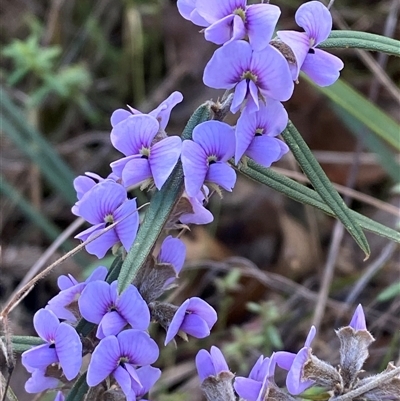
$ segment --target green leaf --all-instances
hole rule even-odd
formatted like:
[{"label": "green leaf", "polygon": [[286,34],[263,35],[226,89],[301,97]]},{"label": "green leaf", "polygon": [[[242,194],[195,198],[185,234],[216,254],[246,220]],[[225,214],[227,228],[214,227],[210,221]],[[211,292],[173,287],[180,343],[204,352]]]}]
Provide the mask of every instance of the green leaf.
[{"label": "green leaf", "polygon": [[86,378],[87,372],[85,372],[85,373],[81,375],[77,381],[76,381],[71,390],[65,399],[65,401],[80,401],[84,400],[84,396],[85,396],[89,389],[89,387],[87,383],[86,382]]},{"label": "green leaf", "polygon": [[[277,173],[271,169],[264,168],[253,161],[249,159],[246,166],[242,165],[236,168],[243,174],[249,178],[268,186],[273,189],[301,203],[313,206],[331,216],[335,216],[335,213],[325,203],[317,192],[283,175]],[[358,222],[362,228],[393,241],[400,243],[400,233],[373,220],[356,212],[349,209],[351,214]]]},{"label": "green leaf", "polygon": [[288,124],[282,135],[305,174],[307,176],[317,192],[334,213],[337,218],[341,221],[347,230],[364,252],[367,258],[370,256],[370,250],[368,242],[360,226],[351,214],[349,209],[344,202],[333,186],[323,170],[313,155],[311,151],[291,121]]},{"label": "green leaf", "polygon": [[400,41],[388,37],[364,32],[340,30],[333,30],[326,41],[319,44],[318,47],[327,49],[334,48],[352,48],[361,49],[369,51],[377,51],[400,57]]},{"label": "green leaf", "polygon": [[[44,344],[44,342],[41,338],[32,336],[12,336],[11,339],[13,351],[17,353],[21,353],[26,351],[30,349],[34,346],[36,346]],[[5,342],[5,337],[1,335],[0,339],[4,342]]]},{"label": "green leaf", "polygon": [[377,300],[379,302],[384,302],[396,297],[396,296],[400,295],[400,281],[392,284],[386,288],[378,295]]},{"label": "green leaf", "polygon": [[[133,280],[135,276],[150,254],[169,216],[180,197],[183,191],[183,172],[181,162],[179,161],[172,173],[160,191],[156,191],[151,200],[150,205],[146,211],[145,217],[141,225],[136,238],[123,263],[120,274],[118,278],[118,289],[120,293],[126,289]],[[199,107],[193,114],[189,120],[182,134],[182,139],[187,139],[191,138],[194,127],[210,118],[210,106],[208,102]]]},{"label": "green leaf", "polygon": [[334,84],[328,87],[320,87],[313,83],[310,79],[303,75],[308,82],[313,85],[316,90],[322,93],[353,116],[386,142],[392,146],[398,151],[400,151],[400,125],[352,87],[340,79]]}]

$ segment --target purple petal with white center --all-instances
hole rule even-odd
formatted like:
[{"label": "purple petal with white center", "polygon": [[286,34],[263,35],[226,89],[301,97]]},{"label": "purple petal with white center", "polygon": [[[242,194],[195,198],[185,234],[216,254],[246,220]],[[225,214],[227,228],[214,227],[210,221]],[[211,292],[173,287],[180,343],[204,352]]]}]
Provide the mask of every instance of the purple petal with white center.
[{"label": "purple petal with white center", "polygon": [[86,288],[83,290],[81,295],[78,301],[79,309],[83,317],[87,320],[92,323],[99,324],[103,317],[113,305],[113,300],[111,294],[111,290],[110,286],[107,282],[101,281],[96,281],[87,284]]},{"label": "purple petal with white center", "polygon": [[121,388],[121,389],[125,395],[127,400],[132,401],[134,400],[134,395],[133,391],[131,387],[131,381],[132,383],[131,377],[127,371],[127,370],[122,367],[123,366],[118,366],[114,372],[113,371],[113,375]]},{"label": "purple petal with white center", "polygon": [[359,304],[356,309],[350,322],[349,325],[351,327],[356,331],[361,330],[367,330],[366,323],[365,315],[361,304]]},{"label": "purple petal with white center", "polygon": [[120,345],[121,354],[129,359],[129,363],[135,365],[149,365],[153,363],[158,359],[159,351],[157,344],[145,331],[130,329],[122,331],[117,337]]},{"label": "purple petal with white center", "polygon": [[179,274],[183,266],[185,260],[186,254],[186,246],[179,238],[174,238],[171,236],[166,237],[161,246],[160,252],[157,259],[158,263],[167,263],[172,265],[176,273]]},{"label": "purple petal with white center", "polygon": [[130,111],[123,109],[116,109],[112,114],[110,120],[112,127],[114,127],[122,121],[126,119],[131,116],[132,116],[132,113]]},{"label": "purple petal with white center", "polygon": [[230,110],[234,115],[240,109],[242,105],[245,100],[249,90],[249,85],[247,81],[248,80],[243,79],[237,84],[235,88],[234,95],[230,109]]},{"label": "purple petal with white center", "polygon": [[232,89],[236,84],[242,80],[242,74],[250,69],[252,54],[252,49],[249,43],[242,40],[231,42],[216,50],[204,69],[203,80],[204,84],[212,88],[219,89]]},{"label": "purple petal with white center", "polygon": [[149,392],[149,391],[154,385],[156,381],[160,378],[161,374],[161,370],[152,366],[148,365],[149,366],[144,366],[136,370],[137,375],[143,388],[138,388],[138,386],[133,383],[133,388],[135,392],[136,397],[141,397],[145,394]]},{"label": "purple petal with white center", "polygon": [[205,181],[215,183],[223,188],[228,191],[231,192],[236,182],[236,172],[231,166],[224,162],[217,162],[210,164],[209,169],[207,173]]},{"label": "purple petal with white center", "polygon": [[44,369],[48,366],[54,363],[58,362],[57,352],[54,347],[50,348],[50,344],[43,344],[22,353],[21,360],[22,363],[28,371],[32,371],[35,369]]},{"label": "purple petal with white center", "polygon": [[198,194],[202,187],[208,170],[207,157],[202,147],[197,143],[191,140],[185,140],[182,144],[182,149],[181,158],[184,175],[185,188],[188,195],[193,197]]},{"label": "purple petal with white center", "polygon": [[48,310],[44,309],[39,309],[35,314],[33,319],[33,323],[36,331],[41,338],[46,341],[50,342],[54,341],[56,334],[58,328],[60,324],[59,320],[56,315],[52,312]]},{"label": "purple petal with white center", "polygon": [[295,64],[289,62],[289,67],[291,71],[293,81],[297,81],[300,71],[306,57],[307,57],[310,46],[309,39],[306,33],[302,32],[290,31],[278,31],[277,35],[283,43],[284,42],[287,46],[289,46],[295,56],[296,62]]},{"label": "purple petal with white center", "polygon": [[86,381],[89,386],[93,387],[97,385],[107,378],[116,368],[119,360],[122,355],[120,349],[118,339],[114,336],[108,336],[100,341],[100,342],[94,350],[88,368]]},{"label": "purple petal with white center", "polygon": [[162,140],[153,145],[150,152],[149,163],[151,171],[156,187],[160,190],[163,185],[171,174],[178,160],[181,153],[182,141],[180,137],[174,136],[173,137],[169,137]]},{"label": "purple petal with white center", "polygon": [[293,82],[287,61],[279,51],[271,45],[267,45],[262,51],[253,53],[250,70],[257,76],[257,85],[264,97],[267,97],[281,101],[285,101],[289,99],[293,92],[294,86]]},{"label": "purple petal with white center", "polygon": [[[135,329],[143,330],[147,330],[150,323],[150,312],[146,302],[143,299],[136,287],[130,284],[129,286],[119,297],[116,302],[116,307],[121,316]],[[112,284],[116,287],[116,281]]]},{"label": "purple petal with white center", "polygon": [[149,148],[159,129],[159,123],[157,119],[152,116],[144,114],[136,114],[122,121],[112,129],[110,138],[114,147],[126,156],[139,154],[142,147]]},{"label": "purple petal with white center", "polygon": [[96,183],[93,179],[86,176],[81,175],[77,177],[76,177],[73,182],[74,189],[76,190],[77,194],[77,199],[80,200],[86,192],[87,192],[91,189],[96,185]]},{"label": "purple petal with white center", "polygon": [[263,50],[269,43],[273,34],[281,12],[279,7],[271,4],[254,4],[246,8],[246,22],[247,32],[251,46],[256,51]]},{"label": "purple petal with white center", "polygon": [[245,11],[246,4],[246,0],[220,0],[216,2],[215,0],[203,0],[196,2],[196,8],[198,12],[204,19],[210,23],[213,23],[223,18],[228,15],[232,14],[235,10],[240,8]]},{"label": "purple petal with white center", "polygon": [[89,236],[88,240],[92,240],[85,246],[86,251],[90,254],[94,255],[99,259],[103,258],[109,249],[117,243],[119,242],[119,238],[116,234],[115,228],[105,231],[106,225],[104,224],[102,228],[95,231]]},{"label": "purple petal with white center", "polygon": [[[114,174],[122,178],[122,174],[125,167],[129,162],[139,159],[142,159],[143,156],[140,154],[136,154],[136,155],[124,157],[115,161],[110,164],[111,169],[112,169]],[[124,183],[125,187],[129,186]]]},{"label": "purple petal with white center", "polygon": [[39,369],[35,369],[32,373],[32,375],[27,381],[24,388],[27,393],[38,393],[44,391],[48,389],[56,388],[58,386],[59,380],[55,378],[51,377],[45,376],[45,372]]},{"label": "purple petal with white center", "polygon": [[67,379],[70,380],[74,379],[79,373],[82,362],[82,344],[79,336],[76,330],[71,326],[65,323],[61,323],[57,330],[55,342],[55,348],[64,374]]},{"label": "purple petal with white center", "polygon": [[120,222],[116,225],[115,230],[116,234],[123,245],[126,251],[129,251],[133,243],[137,233],[139,225],[139,217],[137,209],[136,198],[125,201],[114,213],[114,220]]},{"label": "purple petal with white center", "polygon": [[105,314],[102,319],[97,329],[96,336],[97,338],[102,339],[108,336],[113,335],[117,335],[127,325],[127,321],[116,311],[110,311]]},{"label": "purple petal with white center", "polygon": [[197,297],[189,298],[189,305],[187,306],[187,310],[199,316],[206,321],[207,324],[210,329],[213,327],[217,320],[217,314],[215,310],[208,303],[202,299]]},{"label": "purple petal with white center", "polygon": [[87,221],[92,224],[97,224],[105,222],[104,218],[112,213],[126,200],[127,196],[125,188],[121,185],[109,179],[106,179],[93,187],[80,201],[79,210],[80,215]]},{"label": "purple petal with white center", "polygon": [[163,131],[165,129],[169,121],[171,112],[174,107],[179,103],[181,103],[183,99],[183,95],[179,91],[175,91],[155,109],[148,114],[156,118],[159,122],[160,127]]},{"label": "purple petal with white center", "polygon": [[311,386],[315,383],[313,380],[302,380],[303,372],[303,368],[309,357],[309,350],[307,347],[303,347],[297,354],[287,375],[286,382],[286,386],[289,392],[293,395],[297,395],[301,393]]},{"label": "purple petal with white center", "polygon": [[275,360],[279,367],[288,371],[291,367],[296,356],[296,354],[294,353],[289,352],[285,351],[279,351],[275,353]]},{"label": "purple petal with white center", "polygon": [[127,163],[125,165],[122,172],[122,179],[126,187],[136,185],[152,177],[152,174],[149,161],[147,157],[138,156],[133,158]]},{"label": "purple petal with white center", "polygon": [[204,150],[206,155],[209,156],[213,155],[217,157],[219,161],[227,161],[234,155],[235,143],[234,129],[226,123],[213,120],[204,122],[196,126],[193,131],[193,140],[201,146]]},{"label": "purple petal with white center", "polygon": [[247,149],[245,154],[251,158],[256,162],[262,166],[266,167],[270,167],[272,163],[278,160],[281,154],[281,148],[278,142],[279,140],[275,138],[268,137],[267,135],[262,135],[255,137]]},{"label": "purple petal with white center", "polygon": [[205,338],[210,334],[210,330],[207,324],[204,319],[197,315],[193,313],[191,314],[186,314],[185,318],[180,327],[180,330],[194,337],[199,338]]},{"label": "purple petal with white center", "polygon": [[343,69],[344,65],[341,59],[336,56],[329,53],[325,51],[318,49],[313,49],[314,53],[308,53],[308,54],[301,68],[302,71],[306,74],[319,86],[323,87],[331,85],[336,82],[340,75],[340,71]]},{"label": "purple petal with white center", "polygon": [[68,274],[69,275],[60,275],[57,280],[57,284],[60,290],[64,290],[69,288],[77,284],[78,284],[78,282],[72,275]]},{"label": "purple petal with white center", "polygon": [[314,40],[311,47],[318,45],[321,42],[327,39],[332,29],[332,17],[327,7],[319,1],[311,1],[301,5],[296,12],[295,16],[295,20],[298,25],[304,29],[309,38]]},{"label": "purple petal with white center", "polygon": [[216,372],[210,353],[203,349],[197,353],[195,360],[195,362],[198,374],[200,378],[200,382],[202,383],[206,378],[212,376],[216,376]]},{"label": "purple petal with white center", "polygon": [[241,377],[236,377],[233,385],[235,390],[240,397],[248,401],[256,401],[260,392],[262,388],[262,382],[254,380],[249,378]]},{"label": "purple petal with white center", "polygon": [[[243,30],[243,34],[245,34],[244,26],[243,22],[239,16],[235,16],[230,14],[212,24],[204,30],[204,36],[206,40],[219,45],[222,45],[227,42],[232,38],[233,32],[233,28],[232,30],[234,19],[236,23],[236,17],[242,22]],[[243,36],[237,39],[243,39],[244,35]],[[239,35],[238,31],[235,35]]]}]

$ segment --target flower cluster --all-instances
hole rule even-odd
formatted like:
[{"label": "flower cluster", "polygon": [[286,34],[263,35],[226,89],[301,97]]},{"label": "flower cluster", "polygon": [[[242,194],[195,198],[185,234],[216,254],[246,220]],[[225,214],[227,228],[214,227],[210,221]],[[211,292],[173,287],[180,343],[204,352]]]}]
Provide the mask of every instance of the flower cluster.
[{"label": "flower cluster", "polygon": [[[318,387],[327,391],[333,399],[340,396],[360,389],[372,380],[391,371],[395,368],[390,362],[387,369],[379,375],[366,377],[361,379],[359,375],[368,356],[368,347],[375,340],[367,329],[363,308],[359,304],[349,325],[338,329],[336,333],[340,341],[340,363],[336,368],[316,357],[312,352],[311,344],[316,334],[315,326],[311,328],[304,345],[296,354],[283,351],[274,352],[270,357],[259,356],[248,377],[236,377],[230,372],[227,364],[220,350],[213,346],[210,353],[204,350],[200,350],[196,358],[196,365],[204,393],[209,401],[216,401],[222,399],[226,401],[237,400],[233,388],[243,401],[271,401],[275,400],[294,401],[309,397],[301,397],[302,393],[312,387]],[[397,400],[400,393],[400,374],[372,388],[367,388],[361,392],[363,400],[369,401],[384,400]],[[275,370],[277,366],[287,371],[286,384],[286,390],[278,387],[274,379]],[[225,394],[224,398],[220,398],[221,393]]]}]

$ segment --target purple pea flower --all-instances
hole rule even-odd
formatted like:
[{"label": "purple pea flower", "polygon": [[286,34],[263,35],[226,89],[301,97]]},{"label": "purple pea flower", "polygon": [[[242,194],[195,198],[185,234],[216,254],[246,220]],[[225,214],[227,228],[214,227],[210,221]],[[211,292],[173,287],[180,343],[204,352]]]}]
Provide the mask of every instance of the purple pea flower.
[{"label": "purple pea flower", "polygon": [[[72,380],[78,375],[82,362],[82,344],[78,334],[75,329],[66,323],[60,323],[57,317],[51,310],[41,309],[35,313],[33,320],[34,326],[37,333],[46,343],[38,346],[26,351],[22,354],[22,364],[31,372],[35,374],[36,383],[46,381],[51,384],[44,374],[46,368],[50,365],[58,363],[60,365],[67,380]],[[31,382],[29,386],[34,386],[35,384]]]},{"label": "purple pea flower", "polygon": [[176,311],[170,323],[166,334],[165,345],[167,344],[180,332],[186,333],[197,338],[203,338],[208,336],[217,319],[217,312],[206,302],[198,297],[194,297],[186,300]]},{"label": "purple pea flower", "polygon": [[161,375],[161,370],[148,365],[140,368],[136,370],[137,375],[139,379],[141,386],[136,381],[132,380],[132,388],[134,392],[135,399],[146,401],[148,401],[142,398],[145,394],[149,392]]},{"label": "purple pea flower", "polygon": [[49,301],[46,307],[47,310],[51,310],[59,319],[67,320],[71,322],[76,322],[77,318],[70,308],[73,309],[73,305],[78,299],[83,290],[89,282],[99,280],[104,281],[108,272],[107,268],[104,266],[98,266],[85,281],[80,283],[70,274],[68,276],[62,275],[58,278],[58,285],[61,291]]},{"label": "purple pea flower", "polygon": [[214,377],[218,376],[222,372],[229,372],[229,368],[225,359],[220,349],[215,346],[212,346],[209,352],[203,349],[198,352],[195,360],[196,366],[201,384],[207,377]]},{"label": "purple pea flower", "polygon": [[87,284],[78,301],[79,309],[83,317],[88,321],[99,325],[96,334],[97,337],[101,339],[107,336],[118,334],[128,323],[133,329],[146,330],[150,323],[150,313],[146,303],[135,286],[130,285],[122,294],[118,295],[117,284],[117,280],[110,284],[103,281],[95,281]]},{"label": "purple pea flower", "polygon": [[143,387],[148,383],[142,383],[136,368],[138,366],[149,365],[157,360],[159,355],[159,350],[157,345],[146,332],[138,330],[131,329],[120,332],[117,336],[111,335],[103,338],[93,352],[87,373],[87,384],[92,387],[96,386],[112,374],[126,396],[127,401],[135,401],[138,388]]},{"label": "purple pea flower", "polygon": [[[159,125],[160,129],[165,130],[169,120],[172,109],[179,103],[183,101],[183,96],[179,91],[175,91],[155,109],[147,114],[154,117],[159,121]],[[114,111],[111,117],[111,124],[113,128],[122,121],[136,114],[142,114],[141,112],[129,106],[128,105],[129,110],[122,109],[118,109]]]},{"label": "purple pea flower", "polygon": [[186,246],[183,241],[178,238],[174,238],[170,235],[165,238],[161,246],[161,248],[157,258],[157,264],[171,264],[175,270],[176,274],[179,274],[184,264],[185,259],[186,255]]},{"label": "purple pea flower", "polygon": [[280,39],[292,49],[296,59],[296,65],[290,65],[293,80],[297,81],[300,70],[309,76],[314,82],[320,86],[327,86],[332,84],[339,78],[340,72],[344,66],[343,62],[338,57],[315,47],[320,43],[327,39],[332,29],[332,17],[327,7],[319,1],[311,1],[301,5],[295,15],[296,23],[306,32],[286,31],[278,31],[277,34]]},{"label": "purple pea flower", "polygon": [[259,164],[265,167],[269,167],[274,162],[280,159],[289,149],[285,143],[275,137],[283,131],[288,122],[288,115],[284,107],[280,102],[273,100],[268,100],[267,104],[260,107],[259,111],[252,113],[247,113],[247,106],[239,117],[236,128],[236,140],[235,163],[237,164],[244,154],[250,157]]},{"label": "purple pea flower", "polygon": [[189,197],[197,197],[205,181],[216,184],[229,191],[231,191],[236,181],[236,172],[228,165],[227,161],[234,155],[235,143],[234,131],[232,127],[225,123],[217,121],[206,121],[196,126],[193,131],[192,140],[187,140],[182,143],[182,153],[181,157],[184,174],[185,189]]},{"label": "purple pea flower", "polygon": [[177,136],[165,138],[155,143],[153,143],[159,129],[159,122],[155,117],[144,114],[136,114],[124,119],[115,125],[111,133],[111,141],[114,147],[126,156],[126,157],[111,163],[111,168],[116,175],[122,178],[125,186],[135,185],[149,179],[153,179],[157,190],[161,188],[171,173],[177,162],[181,152],[181,139]]},{"label": "purple pea flower", "polygon": [[[132,199],[128,200],[125,188],[121,185],[109,179],[106,179],[96,185],[83,196],[79,203],[79,215],[89,222],[94,225],[74,237],[84,241],[97,237],[92,242],[88,243],[85,247],[88,253],[96,255],[98,258],[102,258],[110,248],[119,242],[121,242],[125,249],[129,250],[135,238],[139,224],[139,219],[137,209],[136,200]],[[120,221],[115,227],[100,235],[108,225],[118,221]]]},{"label": "purple pea flower", "polygon": [[285,101],[289,99],[293,92],[294,86],[288,64],[285,59],[279,51],[270,45],[268,45],[261,51],[253,51],[250,44],[242,40],[238,40],[230,43],[216,50],[212,57],[206,66],[203,77],[204,84],[212,88],[219,89],[235,89],[233,101],[230,109],[232,113],[236,113],[240,108],[243,102],[247,100],[246,106],[249,112],[253,112],[259,110],[260,106],[260,100],[265,103],[266,99],[270,98],[281,101]]},{"label": "purple pea flower", "polygon": [[275,356],[276,363],[282,368],[288,371],[286,382],[286,386],[289,392],[294,395],[300,394],[316,382],[312,380],[303,380],[303,369],[305,364],[309,359],[311,351],[311,344],[316,334],[316,329],[313,325],[310,330],[304,345],[297,354],[283,351],[277,352]]},{"label": "purple pea flower", "polygon": [[212,213],[204,207],[204,201],[208,198],[209,190],[204,184],[202,188],[197,195],[198,196],[190,197],[186,194],[191,205],[192,209],[192,213],[184,213],[180,215],[179,219],[182,224],[194,224],[198,225],[211,223],[214,219]]},{"label": "purple pea flower", "polygon": [[356,331],[365,330],[367,330],[366,323],[365,315],[361,304],[359,304],[356,309],[349,325],[351,327]]},{"label": "purple pea flower", "polygon": [[27,381],[25,384],[25,391],[28,393],[39,393],[46,390],[56,388],[60,382],[57,378],[46,376],[45,369],[33,369],[28,366],[24,365],[28,372],[31,373],[31,377]]},{"label": "purple pea flower", "polygon": [[219,45],[227,43],[234,40],[248,39],[251,45],[254,50],[261,50],[267,46],[273,34],[275,27],[280,15],[280,11],[279,7],[268,4],[259,4],[247,6],[247,0],[221,0],[217,2],[214,0],[204,0],[195,2],[191,1],[178,1],[178,9],[183,17],[190,20],[196,24],[207,27],[204,31],[205,39]]}]

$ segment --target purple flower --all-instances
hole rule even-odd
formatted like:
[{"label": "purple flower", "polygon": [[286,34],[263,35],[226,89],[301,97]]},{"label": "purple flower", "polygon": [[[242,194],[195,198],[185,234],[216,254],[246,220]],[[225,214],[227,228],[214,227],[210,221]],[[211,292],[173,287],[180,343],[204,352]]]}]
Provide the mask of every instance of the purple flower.
[{"label": "purple flower", "polygon": [[[84,241],[98,237],[85,246],[88,253],[96,255],[98,258],[102,258],[111,247],[120,242],[128,252],[135,238],[139,224],[139,219],[137,209],[136,200],[132,199],[128,200],[125,188],[121,185],[109,179],[106,179],[96,185],[83,196],[79,203],[79,215],[89,222],[93,226],[74,237]],[[106,232],[103,232],[106,227],[116,221],[120,221],[115,227]]]},{"label": "purple flower", "polygon": [[[148,365],[140,368],[136,370],[137,375],[139,379],[141,386],[136,381],[132,381],[132,388],[134,392],[134,396],[138,399],[142,399],[143,396],[150,391],[150,390],[154,385],[156,381],[160,378],[161,374],[161,370]],[[147,400],[142,400],[145,401]]]},{"label": "purple flower", "polygon": [[[158,120],[160,129],[165,130],[169,120],[172,109],[179,103],[183,100],[183,96],[179,91],[175,91],[155,109],[147,114],[152,116]],[[129,111],[124,109],[118,109],[114,111],[111,117],[111,123],[112,127],[114,127],[121,122],[131,116],[137,114],[142,114],[141,112],[129,106]]]},{"label": "purple flower", "polygon": [[277,34],[280,39],[290,47],[294,54],[296,59],[296,65],[291,65],[293,80],[297,80],[300,69],[312,79],[316,83],[320,86],[327,86],[332,84],[339,78],[340,72],[344,66],[343,62],[337,57],[325,51],[316,48],[317,45],[328,38],[332,28],[332,17],[327,7],[319,1],[311,1],[301,5],[295,15],[296,23],[303,28],[305,32],[288,31],[278,31]]},{"label": "purple flower", "polygon": [[232,127],[225,123],[217,121],[207,121],[196,126],[193,131],[193,140],[187,140],[183,142],[181,159],[184,173],[185,188],[189,197],[197,197],[205,181],[216,184],[229,191],[231,191],[236,181],[236,172],[229,166],[227,162],[234,154],[235,142],[234,131]]},{"label": "purple flower", "polygon": [[305,364],[309,359],[311,351],[311,343],[315,336],[316,332],[316,328],[313,325],[310,330],[304,345],[296,355],[288,352],[276,352],[275,357],[276,363],[282,368],[289,371],[286,380],[286,385],[289,392],[294,395],[300,394],[315,383],[313,380],[303,380],[303,369]]},{"label": "purple flower", "polygon": [[286,110],[280,102],[270,99],[265,106],[263,104],[258,111],[253,113],[247,113],[247,106],[239,117],[236,128],[236,140],[235,163],[237,164],[244,154],[250,157],[264,167],[269,167],[274,162],[280,159],[289,149],[285,143],[275,137],[283,131],[288,122],[288,116]]},{"label": "purple flower", "polygon": [[167,236],[162,243],[160,251],[157,258],[157,264],[171,264],[175,270],[176,274],[179,274],[183,266],[185,260],[186,254],[186,245],[178,238],[174,238],[171,236]]},{"label": "purple flower", "polygon": [[222,372],[229,372],[229,368],[221,351],[216,346],[212,346],[209,352],[203,349],[198,352],[195,360],[196,366],[201,383],[208,377],[214,377],[218,376]]},{"label": "purple flower", "polygon": [[103,281],[95,281],[88,284],[82,293],[78,301],[80,311],[83,317],[88,321],[99,325],[96,334],[97,337],[101,339],[107,336],[118,334],[128,323],[133,328],[141,330],[146,330],[150,322],[150,313],[148,307],[136,287],[130,285],[122,294],[118,295],[117,284],[117,280],[110,284]]},{"label": "purple flower", "polygon": [[197,338],[203,338],[208,336],[217,319],[217,312],[206,302],[198,297],[194,297],[186,300],[177,310],[170,323],[166,334],[165,345],[168,343],[180,332],[186,333]]},{"label": "purple flower", "polygon": [[159,122],[155,117],[144,114],[136,114],[124,119],[115,125],[111,133],[111,141],[114,147],[127,156],[110,164],[115,175],[122,177],[125,186],[135,185],[149,179],[153,179],[156,187],[160,190],[163,185],[171,173],[177,162],[181,152],[181,139],[177,136],[165,138],[155,143],[153,143],[159,129]]},{"label": "purple flower", "polygon": [[65,398],[62,392],[60,391],[58,391],[54,400],[55,401],[64,401],[65,399]]},{"label": "purple flower", "polygon": [[25,391],[28,393],[38,393],[50,389],[55,388],[59,385],[59,381],[57,378],[51,377],[45,375],[45,369],[33,369],[28,366],[24,365],[28,372],[32,374],[25,384]]},{"label": "purple flower", "polygon": [[351,327],[356,331],[363,330],[367,330],[366,323],[365,315],[361,304],[359,304],[356,309],[349,325]]},{"label": "purple flower", "polygon": [[232,113],[236,113],[240,108],[243,102],[247,100],[246,106],[249,112],[253,112],[260,109],[259,101],[265,102],[266,98],[270,98],[282,101],[288,100],[292,94],[294,86],[288,64],[285,59],[279,51],[270,45],[268,45],[261,51],[253,51],[249,43],[244,41],[240,40],[228,44],[216,50],[212,57],[206,66],[203,77],[204,84],[212,88],[221,89],[235,89],[233,101],[230,109]]},{"label": "purple flower", "polygon": [[127,397],[127,401],[134,401],[138,390],[138,386],[143,387],[149,383],[141,383],[141,380],[136,369],[137,366],[149,365],[157,360],[159,355],[159,350],[157,345],[146,332],[138,330],[131,329],[120,332],[117,336],[111,335],[103,338],[93,352],[87,373],[87,384],[92,387],[96,386],[112,374]]},{"label": "purple flower", "polygon": [[[35,313],[33,321],[35,329],[38,334],[46,343],[38,346],[26,351],[22,354],[22,364],[31,372],[36,376],[31,378],[36,381],[45,381],[50,384],[50,381],[44,375],[45,369],[50,365],[58,363],[60,365],[67,380],[72,380],[78,375],[82,362],[82,344],[78,334],[75,329],[66,323],[60,323],[55,314],[49,310],[41,309]],[[29,387],[34,385],[34,383],[30,383]]]},{"label": "purple flower", "polygon": [[182,224],[196,224],[198,225],[211,223],[214,219],[212,213],[203,206],[204,202],[208,196],[209,190],[204,184],[202,188],[197,195],[198,196],[190,197],[186,194],[187,197],[191,205],[192,209],[192,213],[184,213],[180,215],[179,219]]},{"label": "purple flower", "polygon": [[261,50],[267,46],[271,38],[280,15],[280,11],[279,7],[268,4],[260,4],[247,6],[247,0],[220,0],[217,2],[214,0],[204,0],[195,2],[191,1],[178,1],[178,9],[183,17],[190,20],[196,24],[207,27],[204,31],[205,39],[219,45],[235,40],[248,39],[252,47],[256,50]]},{"label": "purple flower", "polygon": [[85,281],[80,283],[70,274],[68,276],[62,275],[58,278],[58,285],[61,291],[47,303],[46,309],[51,310],[59,319],[63,319],[74,322],[78,319],[70,309],[73,309],[73,305],[78,299],[83,290],[89,282],[99,280],[104,281],[108,272],[107,268],[99,265]]}]

